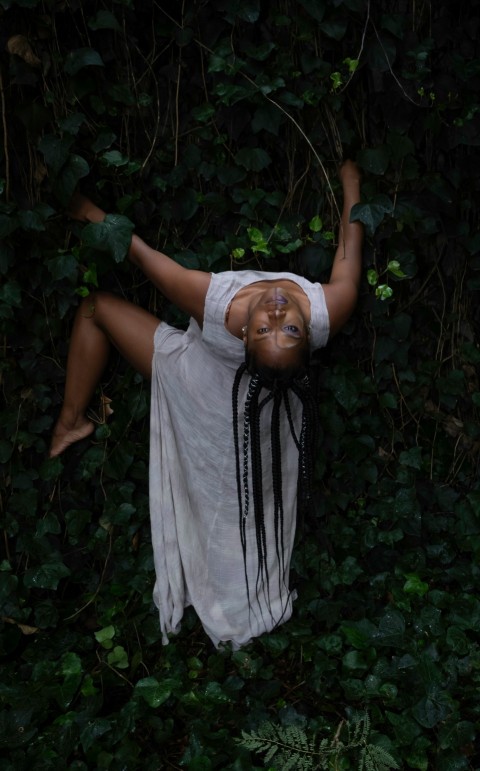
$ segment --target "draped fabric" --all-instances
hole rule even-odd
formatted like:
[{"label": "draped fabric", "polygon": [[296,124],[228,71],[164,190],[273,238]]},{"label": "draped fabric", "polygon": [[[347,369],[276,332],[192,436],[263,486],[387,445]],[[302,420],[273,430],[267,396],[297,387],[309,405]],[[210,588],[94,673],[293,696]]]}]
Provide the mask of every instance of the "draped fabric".
[{"label": "draped fabric", "polygon": [[[238,647],[287,620],[291,616],[293,596],[288,587],[288,572],[295,533],[298,456],[284,411],[281,428],[286,579],[281,576],[275,546],[270,457],[270,403],[262,413],[262,432],[264,504],[268,551],[269,597],[258,581],[257,549],[253,511],[247,522],[247,572],[250,590],[250,603],[247,596],[244,559],[241,546],[232,421],[232,388],[235,372],[244,359],[244,343],[227,331],[224,315],[239,289],[255,281],[286,279],[294,280],[306,293],[311,305],[311,347],[320,348],[328,341],[329,321],[322,287],[292,274],[278,274],[253,271],[230,271],[213,275],[206,299],[203,332],[192,318],[186,333],[161,322],[156,330],[152,374],[150,456],[150,511],[156,578],[153,596],[159,611],[163,642],[168,643],[168,633],[178,633],[185,606],[192,604],[205,630],[215,645],[228,641]],[[243,409],[249,378],[243,377],[239,397],[239,426],[243,425]],[[294,423],[300,429],[301,403],[293,394],[291,400]]]}]

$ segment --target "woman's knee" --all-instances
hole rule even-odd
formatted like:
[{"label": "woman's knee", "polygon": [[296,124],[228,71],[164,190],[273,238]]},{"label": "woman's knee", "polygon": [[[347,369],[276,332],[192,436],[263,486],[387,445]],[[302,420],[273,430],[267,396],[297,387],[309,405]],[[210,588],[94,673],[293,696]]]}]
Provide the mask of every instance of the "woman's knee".
[{"label": "woman's knee", "polygon": [[127,301],[122,299],[111,293],[101,290],[95,290],[83,299],[79,307],[79,312],[83,317],[90,318],[98,325],[102,326],[114,315],[120,314],[125,307],[131,304]]}]

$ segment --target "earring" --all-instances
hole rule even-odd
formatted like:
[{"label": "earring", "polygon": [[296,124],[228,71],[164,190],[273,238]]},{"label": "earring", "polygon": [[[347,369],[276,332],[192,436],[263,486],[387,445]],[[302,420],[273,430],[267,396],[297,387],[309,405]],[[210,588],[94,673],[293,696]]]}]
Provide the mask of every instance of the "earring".
[{"label": "earring", "polygon": [[243,334],[245,335],[247,328],[246,324],[245,327],[244,325],[241,329],[242,333]]}]

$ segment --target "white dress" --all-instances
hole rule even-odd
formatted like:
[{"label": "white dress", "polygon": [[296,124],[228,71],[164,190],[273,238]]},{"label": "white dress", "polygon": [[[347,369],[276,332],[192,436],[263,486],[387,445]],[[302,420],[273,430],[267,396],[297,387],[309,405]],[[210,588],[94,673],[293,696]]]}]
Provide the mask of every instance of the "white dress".
[{"label": "white dress", "polygon": [[[153,596],[159,611],[163,642],[168,643],[168,633],[178,633],[185,606],[192,604],[206,632],[216,646],[229,640],[235,649],[287,620],[292,612],[292,594],[280,577],[275,545],[270,459],[270,402],[261,413],[266,429],[262,431],[264,504],[270,589],[268,604],[264,592],[255,590],[258,565],[253,510],[247,521],[247,571],[250,589],[250,603],[247,595],[244,562],[240,536],[234,441],[232,427],[232,387],[236,370],[244,359],[244,343],[228,331],[225,325],[226,311],[238,291],[248,284],[265,280],[291,279],[305,291],[311,303],[311,348],[322,348],[328,340],[329,320],[322,287],[292,274],[251,271],[229,271],[212,276],[205,304],[203,332],[192,318],[186,333],[162,322],[156,330],[152,377],[150,436],[150,512],[156,579]],[[283,419],[281,430],[286,574],[287,578],[295,532],[298,455],[282,406]],[[243,408],[249,377],[243,376],[239,396],[239,424],[242,437]],[[293,394],[291,400],[295,423],[299,424],[302,406]]]}]

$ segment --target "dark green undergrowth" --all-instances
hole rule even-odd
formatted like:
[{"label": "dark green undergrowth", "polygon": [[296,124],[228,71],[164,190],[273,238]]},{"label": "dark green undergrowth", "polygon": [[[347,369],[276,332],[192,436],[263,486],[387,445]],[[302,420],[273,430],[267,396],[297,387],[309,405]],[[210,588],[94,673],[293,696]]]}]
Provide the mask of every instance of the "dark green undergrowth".
[{"label": "dark green undergrowth", "polygon": [[[0,744],[4,771],[39,769],[173,769],[246,771],[265,767],[263,757],[242,737],[297,729],[338,748],[339,729],[368,714],[364,746],[374,746],[372,759],[390,758],[400,769],[480,769],[480,633],[479,334],[480,3],[344,0],[80,1],[0,0],[1,81],[0,320],[2,333],[0,438],[2,551],[0,565]],[[258,266],[302,272],[313,280],[325,280],[333,257],[340,201],[336,170],[343,152],[363,168],[362,201],[353,214],[366,225],[361,295],[355,316],[315,361],[321,396],[322,435],[316,462],[315,511],[299,528],[291,580],[299,592],[291,621],[238,652],[213,649],[190,609],[179,636],[163,647],[151,597],[154,578],[148,515],[148,385],[114,356],[92,408],[97,424],[95,436],[56,460],[47,460],[49,434],[60,406],[71,323],[79,298],[96,286],[120,293],[179,326],[186,322],[124,259],[133,223],[145,240],[187,266],[211,270]],[[77,184],[113,214],[102,226],[84,227],[66,220],[64,209]],[[358,755],[342,751],[325,768],[358,769]],[[285,763],[267,755],[266,765],[279,771]],[[105,399],[111,399],[114,415],[105,421]]]}]

